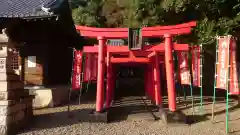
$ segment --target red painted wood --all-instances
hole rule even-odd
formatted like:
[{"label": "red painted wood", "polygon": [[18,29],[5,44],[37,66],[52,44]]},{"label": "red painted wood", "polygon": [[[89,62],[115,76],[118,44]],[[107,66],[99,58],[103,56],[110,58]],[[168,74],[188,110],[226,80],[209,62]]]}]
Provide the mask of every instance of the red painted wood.
[{"label": "red painted wood", "polygon": [[[108,32],[102,31],[104,32],[89,31],[81,30],[83,31],[79,31],[81,32],[81,36],[89,37],[91,38],[95,38],[99,36],[102,36],[108,39],[124,38],[128,38],[128,32],[123,31],[117,32],[119,31]],[[160,37],[167,33],[172,35],[176,35],[189,34],[191,32],[191,28],[181,28],[177,29],[161,30],[157,31],[157,30],[146,31],[142,31],[142,37]]]},{"label": "red painted wood", "polygon": [[153,73],[154,71],[153,75],[153,79],[155,83],[154,84],[154,94],[156,102],[156,105],[162,105],[162,99],[161,90],[160,77],[160,73],[159,69],[160,71],[159,64],[159,57],[158,53],[154,52],[156,53],[153,64]]},{"label": "red painted wood", "polygon": [[[152,45],[144,46],[142,50],[143,51],[138,51],[139,53],[142,52],[147,51],[151,52],[155,51],[158,52],[164,52],[165,48],[164,50],[164,44],[162,43],[158,45]],[[129,50],[128,46],[107,46],[107,52],[116,53],[124,53],[129,52]],[[179,51],[188,51],[189,49],[189,48],[188,44],[174,44],[173,47],[174,50]],[[98,46],[84,46],[83,48],[83,52],[86,53],[98,53]]]},{"label": "red painted wood", "polygon": [[98,38],[99,43],[99,47],[98,50],[99,48],[98,59],[98,69],[97,84],[96,101],[96,112],[101,112],[103,111],[104,97],[104,81],[105,65],[105,59],[106,53],[105,49],[106,45],[105,47],[106,40],[103,38]]},{"label": "red painted wood", "polygon": [[112,63],[112,69],[111,67],[112,72],[112,76],[110,77],[112,77],[111,82],[111,88],[110,95],[111,93],[110,100],[110,107],[112,102],[113,102],[114,96],[114,90],[116,86],[116,77],[117,73],[116,75],[116,69],[113,65]]},{"label": "red painted wood", "polygon": [[[86,46],[82,49],[84,53],[96,53],[98,56],[98,65],[97,86],[96,111],[100,113],[103,109],[104,91],[104,77],[105,55],[107,52],[112,54],[113,56],[117,54],[128,56],[125,58],[121,58],[120,56],[116,56],[117,58],[112,57],[107,59],[108,60],[110,59],[107,64],[112,63],[113,65],[117,63],[124,64],[135,64],[144,63],[148,65],[150,69],[146,70],[151,74],[147,75],[149,80],[147,89],[149,94],[158,104],[162,103],[160,101],[158,92],[161,91],[156,87],[156,93],[154,97],[154,85],[155,81],[159,84],[159,79],[157,78],[159,74],[156,69],[159,69],[159,65],[158,62],[161,63],[165,61],[166,67],[166,71],[168,91],[169,107],[170,111],[176,111],[176,101],[175,96],[176,98],[175,87],[173,77],[173,69],[172,54],[172,50],[183,51],[188,51],[190,47],[186,44],[176,44],[172,43],[172,36],[180,35],[184,34],[188,34],[191,32],[191,28],[196,26],[196,22],[191,22],[172,26],[166,26],[146,27],[142,28],[142,37],[159,37],[164,36],[165,40],[165,44],[154,45],[148,46],[144,46],[142,50],[136,51],[130,51],[128,46],[109,46],[105,45],[105,39],[116,38],[128,38],[128,28],[96,28],[81,26],[76,26],[76,29],[80,31],[82,36],[94,38],[99,37],[99,45],[95,46]],[[149,58],[147,58],[151,52],[155,52],[159,53],[161,52],[165,52],[165,57],[160,57],[161,59],[154,62]],[[110,77],[108,77],[108,83],[109,83],[108,87],[111,89]],[[111,97],[110,93],[112,92],[108,92],[108,101]],[[155,64],[155,73],[152,64]],[[112,75],[112,72],[108,72],[108,75]],[[140,58],[139,55],[141,55],[145,58]]]},{"label": "red painted wood", "polygon": [[125,56],[129,57],[130,56],[130,52],[136,57],[143,57],[147,56],[152,52],[140,51],[131,51],[127,52],[121,53],[117,55],[115,55],[121,57]]},{"label": "red painted wood", "polygon": [[[151,59],[146,57],[145,58],[139,57],[132,58],[132,57],[117,58],[116,56],[116,58],[114,57],[111,58],[111,62],[116,63],[124,63],[128,62],[132,63],[137,62],[147,63],[151,62]],[[164,59],[165,61],[164,57],[159,57],[158,60],[159,58],[159,63],[164,63]]]},{"label": "red painted wood", "polygon": [[133,52],[134,51],[129,51],[129,57],[134,59],[136,57]]},{"label": "red painted wood", "polygon": [[152,71],[150,67],[153,66],[149,64],[145,69],[144,74],[144,80],[145,90],[148,97],[150,97],[151,100],[155,102],[155,97],[153,95],[153,88],[152,83],[153,85],[152,81],[153,83],[152,78],[152,72],[150,71]]},{"label": "red painted wood", "polygon": [[[191,32],[191,28],[196,26],[196,22],[194,21],[192,22],[169,26],[163,26],[147,27],[143,27],[142,30],[142,36],[145,37],[158,37],[162,36],[167,33],[172,35],[183,34],[187,34]],[[83,36],[95,38],[99,36],[102,36],[106,38],[127,38],[128,36],[128,28],[96,28],[92,27],[80,26],[76,25],[75,28],[81,32],[81,36]]]},{"label": "red painted wood", "polygon": [[[143,27],[142,30],[164,30],[175,29],[182,28],[191,27],[195,27],[196,25],[196,21],[194,21],[190,22],[181,24],[174,25],[164,26],[159,26],[147,27]],[[79,30],[93,31],[100,32],[104,31],[107,32],[112,32],[116,31],[114,32],[120,31],[127,32],[128,30],[128,28],[101,28],[91,27],[85,26],[75,25],[76,29]]]},{"label": "red painted wood", "polygon": [[146,58],[111,58],[111,63],[150,63],[151,62],[150,59]]},{"label": "red painted wood", "polygon": [[172,51],[173,50],[172,47],[172,39],[171,35],[166,34],[165,37],[165,58],[166,74],[167,82],[168,98],[169,110],[173,112],[177,111],[176,110],[176,95],[174,79],[174,66]]},{"label": "red painted wood", "polygon": [[107,84],[106,89],[106,107],[107,109],[110,107],[110,103],[112,98],[111,96],[112,96],[111,92],[112,94],[112,84],[113,86],[112,82],[113,84],[112,79],[113,79],[112,77],[113,73],[112,64],[110,61],[111,55],[110,53],[107,53],[107,59],[106,61],[107,65],[106,63],[107,71],[107,81],[106,86]]},{"label": "red painted wood", "polygon": [[154,94],[154,81],[153,76],[154,78],[153,64],[148,64],[148,68],[147,72],[149,73],[148,76],[149,81],[148,82],[149,94],[153,100],[153,102],[154,100],[156,104],[156,100]]},{"label": "red painted wood", "polygon": [[147,55],[149,56],[146,57],[150,58],[155,56],[156,54],[157,53],[153,52]]}]

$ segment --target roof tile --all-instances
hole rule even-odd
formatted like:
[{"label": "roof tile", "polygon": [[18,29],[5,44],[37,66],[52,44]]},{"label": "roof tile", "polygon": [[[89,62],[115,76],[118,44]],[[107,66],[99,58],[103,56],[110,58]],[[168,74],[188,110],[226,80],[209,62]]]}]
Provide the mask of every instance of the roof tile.
[{"label": "roof tile", "polygon": [[54,2],[61,1],[59,0],[0,0],[0,17],[9,18],[14,18],[31,17],[49,16],[49,17],[53,15],[48,12],[46,12],[42,10],[42,6],[46,7],[44,8],[49,8]]}]

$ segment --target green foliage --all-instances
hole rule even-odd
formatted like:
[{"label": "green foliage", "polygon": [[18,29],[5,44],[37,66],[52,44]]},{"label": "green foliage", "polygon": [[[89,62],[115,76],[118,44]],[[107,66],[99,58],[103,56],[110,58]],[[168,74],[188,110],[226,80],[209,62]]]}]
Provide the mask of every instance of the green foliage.
[{"label": "green foliage", "polygon": [[79,5],[78,8],[73,9],[72,16],[73,14],[73,19],[75,22],[77,24],[90,26],[94,26],[98,27],[102,26],[104,21],[105,17],[101,15],[101,13],[103,6],[104,2],[101,0],[89,0],[89,1],[82,5]]},{"label": "green foliage", "polygon": [[220,36],[230,34],[234,35],[237,31],[238,29],[239,31],[240,23],[239,17],[240,9],[237,5],[239,1],[239,0],[236,1],[232,0],[216,0],[203,4],[206,5],[211,2],[210,6],[208,5],[207,9],[210,11],[206,13],[202,13],[202,17],[199,21],[198,27],[196,28],[196,32],[195,32],[199,39],[199,43],[207,44],[211,44],[215,43],[215,36],[220,35]]},{"label": "green foliage", "polygon": [[[181,36],[176,38],[179,42],[183,41],[185,42],[189,42],[192,44],[199,44],[210,45],[215,43],[215,35],[225,35],[230,34],[236,36],[240,35],[240,4],[240,0],[90,0],[83,2],[78,2],[84,0],[74,0],[76,1],[73,7],[73,18],[76,24],[91,26],[102,27],[140,27],[144,26],[165,25],[177,24],[187,22],[194,20],[198,21],[197,27],[193,30],[193,34],[186,36]],[[75,6],[77,2],[79,5]]]}]

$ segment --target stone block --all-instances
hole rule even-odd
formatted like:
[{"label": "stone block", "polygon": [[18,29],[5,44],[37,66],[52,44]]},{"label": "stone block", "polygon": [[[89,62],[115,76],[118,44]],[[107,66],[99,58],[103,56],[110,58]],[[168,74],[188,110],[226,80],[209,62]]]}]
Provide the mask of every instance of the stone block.
[{"label": "stone block", "polygon": [[52,92],[52,90],[50,89],[41,89],[37,90],[31,90],[29,91],[34,91],[35,97],[35,99],[33,101],[33,107],[36,108],[51,107],[53,107]]},{"label": "stone block", "polygon": [[35,95],[35,97],[33,101],[33,107],[36,108],[53,107],[58,105],[65,104],[68,102],[68,98],[69,86],[54,86],[56,87],[47,88],[33,89],[29,89],[29,93],[32,95]]},{"label": "stone block", "polygon": [[12,124],[18,121],[23,119],[25,115],[25,113],[22,109],[22,111],[17,112],[11,115],[0,115],[0,126],[4,126]]},{"label": "stone block", "polygon": [[0,81],[20,81],[20,75],[19,75],[12,73],[0,72]]},{"label": "stone block", "polygon": [[99,113],[97,112],[93,112],[89,114],[90,116],[90,121],[93,122],[100,122],[107,123],[108,121],[108,112],[106,111],[104,112]]},{"label": "stone block", "polygon": [[2,106],[7,105],[5,106],[9,105],[12,105],[16,103],[18,101],[14,100],[0,100],[0,106]]},{"label": "stone block", "polygon": [[0,91],[4,91],[15,90],[20,90],[24,88],[24,83],[20,81],[0,81]]},{"label": "stone block", "polygon": [[0,106],[0,115],[10,115],[20,111],[26,109],[26,105],[24,104],[19,103],[9,106]]},{"label": "stone block", "polygon": [[24,96],[26,96],[30,93],[26,90],[22,90],[18,89],[20,90],[10,91],[0,91],[0,100],[17,100]]},{"label": "stone block", "polygon": [[16,135],[21,129],[26,128],[26,126],[30,123],[28,122],[32,120],[26,117],[25,117],[21,120],[17,121],[14,123],[7,125],[0,125],[0,135]]},{"label": "stone block", "polygon": [[4,126],[0,125],[0,134],[3,135],[10,135],[14,133],[9,133],[12,131],[8,129],[8,126]]}]

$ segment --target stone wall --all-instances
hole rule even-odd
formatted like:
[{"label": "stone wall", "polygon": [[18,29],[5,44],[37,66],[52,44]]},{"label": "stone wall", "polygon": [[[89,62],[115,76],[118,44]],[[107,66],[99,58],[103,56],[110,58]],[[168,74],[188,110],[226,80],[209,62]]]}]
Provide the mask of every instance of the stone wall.
[{"label": "stone wall", "polygon": [[11,63],[12,57],[13,54],[11,45],[9,44],[7,36],[4,34],[0,34],[0,134],[3,135],[15,134],[22,128],[27,124],[33,115],[32,108],[32,103],[33,97],[28,95],[29,94],[28,90],[24,90],[24,85],[20,78],[11,67]]}]

